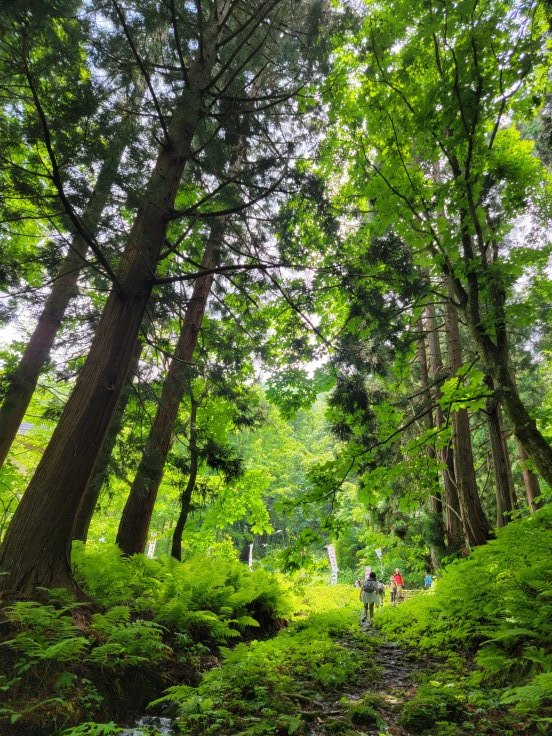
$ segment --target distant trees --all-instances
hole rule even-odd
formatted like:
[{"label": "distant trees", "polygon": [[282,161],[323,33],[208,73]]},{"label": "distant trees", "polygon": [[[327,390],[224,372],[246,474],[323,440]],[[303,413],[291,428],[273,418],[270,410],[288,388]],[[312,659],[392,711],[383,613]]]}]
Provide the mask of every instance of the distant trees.
[{"label": "distant trees", "polygon": [[[499,524],[504,524],[515,507],[499,411],[503,406],[512,430],[547,483],[552,483],[552,450],[526,406],[513,377],[511,335],[519,318],[519,309],[510,307],[517,280],[547,258],[547,249],[527,251],[508,237],[519,215],[539,199],[548,174],[514,124],[517,114],[521,122],[533,116],[545,67],[542,39],[547,27],[543,12],[535,5],[514,10],[491,0],[464,4],[399,3],[368,8],[358,30],[344,37],[326,94],[331,122],[317,170],[334,184],[334,203],[345,211],[351,266],[366,293],[378,293],[377,283],[385,281],[381,303],[388,310],[388,318],[374,317],[374,303],[366,298],[361,316],[357,307],[349,311],[346,338],[357,343],[357,362],[342,338],[339,357],[344,369],[337,401],[348,407],[358,436],[362,426],[361,416],[370,413],[380,426],[376,436],[358,446],[354,458],[378,478],[375,457],[397,432],[384,430],[383,406],[389,415],[390,396],[370,402],[370,384],[375,373],[385,374],[387,382],[403,380],[410,342],[413,347],[416,321],[426,309],[424,330],[430,339],[426,347],[436,366],[422,383],[426,407],[412,406],[412,413],[422,422],[429,412],[436,412],[432,425],[425,423],[427,442],[439,442],[445,506],[454,515],[457,494],[466,544],[482,544],[491,532],[478,492],[471,446],[475,430],[467,412],[486,411],[491,443]],[[402,243],[425,282],[425,291],[410,305],[404,290],[391,297],[389,283],[400,281],[407,271],[384,254],[371,269],[364,243],[394,236]],[[440,347],[436,341],[437,322],[427,315],[432,303],[441,304],[439,314],[445,325]],[[439,438],[439,430],[452,424],[452,449]],[[403,334],[407,351],[389,353],[398,340],[393,335]],[[439,352],[446,345],[448,368],[441,376]],[[469,343],[471,365],[461,353],[460,336]],[[354,386],[359,401],[353,405],[348,399]],[[433,408],[428,402],[427,392],[433,381]],[[406,414],[401,417],[411,433],[413,424]],[[449,516],[449,540],[456,536]],[[380,338],[382,324],[392,325]],[[438,416],[441,411],[447,418],[444,426]],[[477,366],[478,378],[469,372]],[[387,271],[394,264],[394,277]]]}]

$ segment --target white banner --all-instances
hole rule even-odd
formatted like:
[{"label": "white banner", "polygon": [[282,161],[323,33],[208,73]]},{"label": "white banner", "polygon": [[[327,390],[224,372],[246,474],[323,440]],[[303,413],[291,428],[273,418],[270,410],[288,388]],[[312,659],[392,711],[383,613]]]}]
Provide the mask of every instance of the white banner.
[{"label": "white banner", "polygon": [[253,544],[252,542],[249,546],[248,564],[249,570],[251,570],[253,566]]},{"label": "white banner", "polygon": [[331,568],[331,584],[336,584],[337,582],[339,569],[338,568],[335,547],[334,545],[327,545],[327,550]]}]

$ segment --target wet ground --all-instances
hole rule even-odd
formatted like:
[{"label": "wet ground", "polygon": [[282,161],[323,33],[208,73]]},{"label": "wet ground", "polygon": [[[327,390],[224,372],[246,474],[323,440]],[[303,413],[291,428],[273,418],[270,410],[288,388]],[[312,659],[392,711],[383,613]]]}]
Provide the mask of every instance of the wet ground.
[{"label": "wet ground", "polygon": [[[349,705],[365,700],[367,695],[374,696],[374,705],[379,717],[378,725],[356,725],[353,733],[365,736],[379,736],[383,733],[393,736],[409,736],[408,732],[398,724],[397,720],[402,704],[414,695],[416,676],[422,668],[413,653],[392,642],[386,641],[380,632],[366,624],[361,624],[361,628],[367,637],[375,639],[377,646],[374,656],[379,671],[375,678],[371,670],[366,678],[360,678],[341,691],[332,702],[328,702],[313,722],[310,729],[311,736],[323,736],[340,731],[339,724],[346,716]],[[344,647],[357,647],[356,639],[339,641]]]}]

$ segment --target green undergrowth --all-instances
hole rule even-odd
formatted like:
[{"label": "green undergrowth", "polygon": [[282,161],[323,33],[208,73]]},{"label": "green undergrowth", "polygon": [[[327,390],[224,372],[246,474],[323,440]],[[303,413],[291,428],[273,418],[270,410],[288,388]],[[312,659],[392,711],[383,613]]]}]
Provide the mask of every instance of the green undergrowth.
[{"label": "green undergrowth", "polygon": [[454,723],[464,717],[453,706],[461,701],[477,722],[477,734],[495,733],[496,718],[503,718],[499,733],[549,733],[552,718],[552,507],[548,507],[526,519],[514,522],[498,531],[496,539],[474,550],[468,559],[458,561],[448,566],[434,589],[397,607],[384,609],[377,622],[387,636],[417,649],[423,656],[436,655],[442,660],[440,676],[419,690],[416,699],[408,704],[403,715],[404,725],[413,733],[442,733],[446,736],[471,732],[469,722]]},{"label": "green undergrowth", "polygon": [[4,666],[0,675],[0,734],[51,736],[78,725],[82,733],[94,732],[85,723],[104,718],[126,718],[145,709],[146,704],[172,682],[197,682],[203,670],[214,665],[219,647],[251,638],[270,635],[280,628],[291,609],[291,595],[277,577],[262,570],[251,572],[237,561],[203,557],[179,563],[171,559],[150,560],[141,555],[124,559],[113,546],[91,551],[77,545],[73,560],[80,585],[91,599],[78,602],[66,590],[43,590],[41,600],[17,601],[1,609],[0,653]]},{"label": "green undergrowth", "polygon": [[[169,704],[177,709],[179,730],[191,736],[209,735],[260,736],[275,734],[300,734],[306,732],[309,724],[323,714],[324,705],[332,694],[339,694],[345,686],[362,678],[367,682],[378,679],[373,657],[374,641],[361,632],[358,625],[358,596],[347,586],[313,586],[305,590],[301,603],[303,617],[270,640],[241,643],[232,649],[223,649],[221,666],[206,673],[198,686],[181,685],[170,688],[155,704]],[[361,718],[360,712],[351,710],[350,727],[354,728],[354,718]],[[343,639],[349,640],[350,646],[344,646]]]}]

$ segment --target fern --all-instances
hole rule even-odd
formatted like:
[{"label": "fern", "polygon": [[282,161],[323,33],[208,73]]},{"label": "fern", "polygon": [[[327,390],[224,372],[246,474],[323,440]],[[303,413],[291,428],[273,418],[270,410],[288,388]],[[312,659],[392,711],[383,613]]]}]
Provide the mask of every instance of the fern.
[{"label": "fern", "polygon": [[536,676],[526,685],[510,689],[506,691],[501,700],[502,704],[515,704],[515,711],[522,714],[530,713],[536,711],[545,704],[552,705],[552,673],[548,672]]},{"label": "fern", "polygon": [[123,732],[123,729],[118,727],[112,722],[106,723],[85,722],[73,727],[62,731],[60,736],[115,736]]}]

